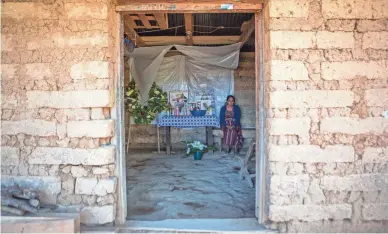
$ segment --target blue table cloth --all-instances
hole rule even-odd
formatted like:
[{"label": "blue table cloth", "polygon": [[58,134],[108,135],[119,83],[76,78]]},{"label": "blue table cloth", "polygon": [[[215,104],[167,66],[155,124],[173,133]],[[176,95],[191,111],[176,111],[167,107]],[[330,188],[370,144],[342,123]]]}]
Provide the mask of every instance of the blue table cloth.
[{"label": "blue table cloth", "polygon": [[164,116],[158,119],[157,125],[160,127],[163,126],[167,126],[181,128],[188,128],[205,127],[209,126],[210,127],[219,127],[220,125],[218,119],[214,116],[202,116],[198,117],[192,116]]}]

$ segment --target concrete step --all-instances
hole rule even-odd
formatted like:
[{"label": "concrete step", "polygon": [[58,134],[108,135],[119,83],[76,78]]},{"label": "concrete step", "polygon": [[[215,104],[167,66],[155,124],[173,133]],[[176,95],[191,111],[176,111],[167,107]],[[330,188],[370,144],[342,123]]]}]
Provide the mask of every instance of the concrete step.
[{"label": "concrete step", "polygon": [[160,221],[129,221],[124,225],[118,228],[117,232],[120,233],[227,233],[233,232],[244,233],[278,233],[278,231],[268,229],[258,224],[256,219],[252,218],[243,218],[241,219],[172,219]]},{"label": "concrete step", "polygon": [[32,214],[25,216],[1,216],[1,232],[4,233],[80,233],[80,215],[72,213],[45,213],[43,214]]},{"label": "concrete step", "polygon": [[90,234],[94,233],[103,234],[113,234],[117,233],[118,229],[118,227],[112,226],[91,226],[81,225],[81,233],[86,233]]}]

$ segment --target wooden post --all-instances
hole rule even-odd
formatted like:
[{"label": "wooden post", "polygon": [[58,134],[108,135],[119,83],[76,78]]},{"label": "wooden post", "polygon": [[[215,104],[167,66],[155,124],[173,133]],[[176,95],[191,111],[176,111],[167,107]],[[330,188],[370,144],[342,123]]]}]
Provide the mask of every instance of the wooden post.
[{"label": "wooden post", "polygon": [[166,126],[165,128],[166,132],[166,151],[167,155],[170,155],[171,153],[171,135],[170,137],[171,129],[170,131],[171,127],[170,126]]},{"label": "wooden post", "polygon": [[266,11],[264,11],[255,14],[255,63],[256,85],[256,145],[255,149],[256,153],[256,180],[255,178],[256,186],[256,214],[259,224],[264,224],[268,218],[269,211],[268,200],[269,196],[268,191],[269,184],[267,174],[267,154],[266,149],[267,145],[266,134],[266,91],[265,66],[264,67],[266,56],[264,51],[268,41],[267,35],[265,35],[264,24],[264,20],[268,17],[264,15]]},{"label": "wooden post", "polygon": [[159,155],[161,151],[160,150],[160,135],[158,122],[159,122],[158,114],[157,112],[156,117],[157,125],[156,123],[157,131],[157,138],[158,150]]},{"label": "wooden post", "polygon": [[187,45],[192,46],[193,44],[193,15],[190,13],[185,13],[184,16],[186,32],[186,37]]},{"label": "wooden post", "polygon": [[157,139],[158,143],[157,141],[158,145],[158,153],[160,154],[161,153],[160,148],[160,134],[159,127],[157,124]]},{"label": "wooden post", "polygon": [[[255,147],[256,163],[255,168],[256,166],[256,173],[259,173],[259,168],[260,168],[259,164],[261,160],[260,161],[259,148],[259,139],[260,129],[259,131],[260,123],[260,117],[259,119],[260,114],[260,110],[259,106],[260,102],[259,94],[260,90],[259,69],[260,58],[259,43],[259,15],[257,12],[255,15],[255,103],[256,123],[255,121],[256,129],[256,143]],[[258,218],[259,223],[261,220],[261,214],[260,209],[262,208],[261,205],[261,200],[260,196],[262,195],[261,192],[262,187],[261,184],[258,184],[260,176],[256,176],[256,197],[255,202],[256,200],[255,213]]]},{"label": "wooden post", "polygon": [[129,151],[129,147],[131,136],[131,125],[130,112],[128,115],[128,129],[127,140],[126,153],[130,152]]},{"label": "wooden post", "polygon": [[154,16],[161,30],[162,29],[167,29],[168,27],[168,18],[167,14],[165,14],[155,13]]},{"label": "wooden post", "polygon": [[116,121],[116,133],[113,143],[116,147],[115,174],[118,178],[116,191],[117,193],[116,204],[116,211],[115,224],[118,225],[126,223],[127,211],[127,191],[126,187],[127,181],[126,172],[127,168],[126,166],[125,143],[124,108],[124,60],[123,62],[124,54],[124,37],[122,36],[124,32],[122,15],[117,12],[114,19],[113,17],[114,25],[115,33],[115,49],[113,58],[116,64],[114,69],[115,73],[115,84],[114,89],[116,94],[114,104],[111,110],[112,115]]},{"label": "wooden post", "polygon": [[[212,129],[213,131],[213,127],[209,126],[207,126],[206,129],[206,144],[209,146],[214,146],[214,139]],[[214,150],[213,151],[214,153]]]}]

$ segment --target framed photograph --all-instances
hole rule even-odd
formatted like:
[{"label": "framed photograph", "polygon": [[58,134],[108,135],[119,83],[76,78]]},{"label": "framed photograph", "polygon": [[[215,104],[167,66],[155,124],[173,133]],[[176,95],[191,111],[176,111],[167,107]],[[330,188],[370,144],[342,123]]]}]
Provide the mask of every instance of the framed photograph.
[{"label": "framed photograph", "polygon": [[169,94],[169,103],[171,104],[172,112],[173,115],[187,115],[187,109],[188,95],[188,91],[170,91]]},{"label": "framed photograph", "polygon": [[215,101],[214,90],[212,89],[210,89],[203,92],[190,92],[190,100],[196,103],[196,107],[200,108],[201,110],[205,110],[207,111],[206,115],[213,115],[215,114],[214,109],[215,111]]}]

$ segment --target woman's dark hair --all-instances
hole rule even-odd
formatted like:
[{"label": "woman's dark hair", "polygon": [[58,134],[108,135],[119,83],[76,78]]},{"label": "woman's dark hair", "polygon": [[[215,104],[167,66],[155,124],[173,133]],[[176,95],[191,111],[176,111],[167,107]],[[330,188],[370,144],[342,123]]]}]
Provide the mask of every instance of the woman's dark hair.
[{"label": "woman's dark hair", "polygon": [[226,99],[227,102],[229,98],[233,98],[233,102],[236,102],[236,100],[234,96],[232,95],[228,95]]}]

